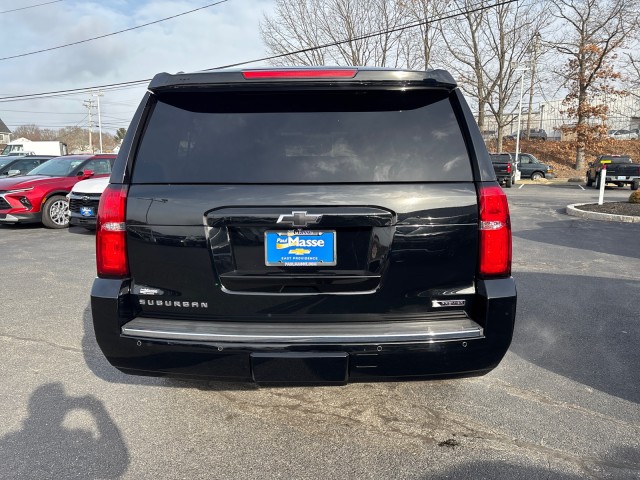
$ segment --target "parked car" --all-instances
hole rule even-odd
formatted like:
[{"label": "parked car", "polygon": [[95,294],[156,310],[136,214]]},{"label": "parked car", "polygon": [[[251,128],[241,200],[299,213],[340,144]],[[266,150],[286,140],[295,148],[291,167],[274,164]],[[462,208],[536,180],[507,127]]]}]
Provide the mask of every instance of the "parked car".
[{"label": "parked car", "polygon": [[589,168],[586,173],[586,182],[587,186],[594,186],[600,189],[601,171],[606,164],[606,170],[605,183],[614,183],[619,187],[623,187],[628,184],[632,190],[637,190],[640,185],[640,164],[634,163],[629,156],[613,155],[600,155],[595,162],[589,163]]},{"label": "parked car", "polygon": [[103,177],[99,178],[92,178],[78,182],[67,196],[69,203],[69,222],[70,226],[82,226],[89,229],[95,229],[97,212],[101,195],[109,183],[109,177]]},{"label": "parked car", "polygon": [[508,153],[491,153],[490,157],[497,180],[499,183],[507,188],[511,188],[516,182],[517,166],[513,156]]},{"label": "parked car", "polygon": [[[540,140],[544,141],[547,140],[547,132],[543,129],[538,129],[532,128],[529,132],[529,140]],[[526,130],[520,130],[520,139],[527,139],[527,134]],[[515,140],[517,136],[517,132],[516,134],[505,135],[505,139]]]},{"label": "parked car", "polygon": [[38,166],[53,158],[53,156],[9,156],[5,157],[0,157],[0,177],[17,176],[26,174]]},{"label": "parked car", "polygon": [[[530,178],[533,180],[538,180],[543,178],[548,179],[552,179],[555,177],[553,167],[539,161],[533,154],[525,153],[519,153],[518,158],[517,165],[522,177],[526,178]],[[510,154],[515,158],[515,152]]]},{"label": "parked car", "polygon": [[32,170],[27,175],[23,176],[0,179],[0,223],[27,223],[42,222],[47,228],[63,228],[68,226],[69,218],[66,195],[78,181],[92,177],[109,176],[115,155],[73,155],[53,158]]},{"label": "parked car", "polygon": [[620,140],[639,139],[639,130],[637,129],[630,130],[624,129],[617,130],[610,130],[608,135],[612,138]]},{"label": "parked car", "polygon": [[92,286],[91,303],[96,340],[108,361],[123,372],[140,375],[179,376],[270,383],[332,383],[484,374],[496,366],[508,349],[514,327],[516,292],[511,273],[511,231],[506,195],[496,182],[482,136],[463,95],[450,74],[441,70],[409,71],[375,68],[335,68],[275,69],[155,75],[128,131],[98,211],[96,246],[98,277]]}]

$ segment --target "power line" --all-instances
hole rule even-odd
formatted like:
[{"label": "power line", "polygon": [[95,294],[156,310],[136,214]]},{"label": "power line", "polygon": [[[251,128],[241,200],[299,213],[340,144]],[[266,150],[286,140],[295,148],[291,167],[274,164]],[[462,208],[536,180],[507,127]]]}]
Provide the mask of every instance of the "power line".
[{"label": "power line", "polygon": [[300,49],[296,51],[265,57],[247,62],[242,62],[201,70],[204,71],[209,71],[235,67],[251,63],[267,61],[299,54],[340,45],[373,37],[383,35],[421,26],[454,18],[461,15],[479,12],[492,8],[517,2],[520,0],[506,0],[501,2],[490,5],[485,5],[469,10],[463,10],[460,8],[458,12],[444,16],[431,20],[424,20],[417,22],[410,22],[394,28],[375,32],[348,39],[332,42],[317,46]]},{"label": "power line", "polygon": [[64,112],[42,111],[37,111],[17,110],[13,110],[1,109],[0,112],[10,112],[21,113],[40,114],[44,114],[65,115],[79,115],[81,114],[75,113]]},{"label": "power line", "polygon": [[2,14],[14,12],[33,8],[52,4],[60,2],[64,0],[56,0],[43,3],[42,3],[29,6],[12,9],[10,10],[0,11],[0,14]]},{"label": "power line", "polygon": [[152,79],[143,79],[134,81],[114,83],[89,87],[70,89],[48,92],[38,93],[34,94],[16,95],[8,97],[0,97],[0,101],[7,101],[24,100],[44,98],[50,98],[87,93],[93,90],[102,89],[108,90],[113,89],[123,89],[141,85],[149,82]]},{"label": "power line", "polygon": [[[220,66],[200,70],[200,72],[204,72],[229,68],[286,57],[356,41],[412,28],[454,18],[461,15],[480,12],[485,10],[518,2],[520,0],[505,0],[491,5],[482,5],[474,9],[466,10],[458,9],[458,12],[430,20],[425,20],[404,24],[395,28],[371,33],[356,37],[329,43],[313,47],[309,47],[286,53]],[[0,97],[0,102],[16,101],[43,98],[48,98],[86,93],[98,89],[118,90],[135,87],[150,82],[151,78],[146,79],[123,82],[80,88],[30,94],[9,96],[10,97]]]},{"label": "power line", "polygon": [[125,29],[118,31],[90,38],[53,47],[5,57],[0,58],[0,61],[18,58],[45,52],[59,49],[92,41],[112,36],[145,27],[182,16],[230,1],[231,0],[219,0],[217,2],[184,12],[157,20]]}]

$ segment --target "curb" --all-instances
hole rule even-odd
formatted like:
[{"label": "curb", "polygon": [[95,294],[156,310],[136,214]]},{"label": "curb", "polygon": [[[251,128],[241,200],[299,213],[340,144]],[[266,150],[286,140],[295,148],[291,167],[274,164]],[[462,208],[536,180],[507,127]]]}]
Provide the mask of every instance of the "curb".
[{"label": "curb", "polygon": [[581,203],[577,204],[571,204],[566,207],[566,213],[569,215],[589,219],[603,221],[611,221],[629,223],[640,223],[640,217],[625,215],[619,215],[581,210],[577,208],[583,205],[587,205],[587,203]]}]

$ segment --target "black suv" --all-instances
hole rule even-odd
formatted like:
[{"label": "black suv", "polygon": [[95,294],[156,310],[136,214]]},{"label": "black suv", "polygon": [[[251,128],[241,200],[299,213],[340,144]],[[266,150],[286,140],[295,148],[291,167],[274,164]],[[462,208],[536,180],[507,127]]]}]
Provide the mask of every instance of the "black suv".
[{"label": "black suv", "polygon": [[511,231],[507,199],[497,183],[481,134],[462,95],[450,74],[441,70],[422,72],[367,68],[315,68],[156,75],[134,117],[99,205],[97,224],[97,277],[90,295],[96,338],[107,359],[121,371],[132,374],[275,383],[315,384],[484,374],[499,363],[511,343],[516,307],[516,289],[511,275]]}]

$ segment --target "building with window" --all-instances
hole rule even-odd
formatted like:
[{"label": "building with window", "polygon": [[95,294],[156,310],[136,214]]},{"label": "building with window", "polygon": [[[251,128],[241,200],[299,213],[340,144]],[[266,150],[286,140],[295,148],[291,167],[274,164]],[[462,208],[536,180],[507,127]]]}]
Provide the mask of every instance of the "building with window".
[{"label": "building with window", "polygon": [[4,145],[8,143],[10,139],[11,132],[4,122],[0,118],[0,145]]}]

